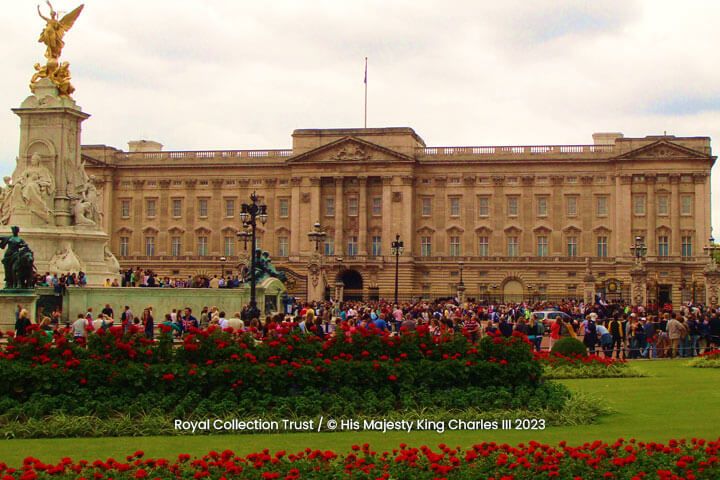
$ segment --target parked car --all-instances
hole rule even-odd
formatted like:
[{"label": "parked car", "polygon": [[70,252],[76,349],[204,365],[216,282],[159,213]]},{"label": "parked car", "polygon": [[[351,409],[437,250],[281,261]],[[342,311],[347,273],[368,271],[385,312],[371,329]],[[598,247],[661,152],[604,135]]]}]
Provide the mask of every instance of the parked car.
[{"label": "parked car", "polygon": [[551,325],[558,317],[562,318],[566,322],[570,322],[572,319],[572,317],[564,312],[552,310],[547,310],[543,311],[532,312],[538,319],[542,321],[545,327],[548,332]]}]

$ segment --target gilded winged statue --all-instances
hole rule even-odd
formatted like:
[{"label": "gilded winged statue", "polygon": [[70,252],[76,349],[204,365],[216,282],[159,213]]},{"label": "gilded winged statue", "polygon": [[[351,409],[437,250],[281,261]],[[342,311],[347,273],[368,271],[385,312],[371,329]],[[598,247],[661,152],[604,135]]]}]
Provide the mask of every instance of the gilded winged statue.
[{"label": "gilded winged statue", "polygon": [[85,6],[81,5],[59,19],[57,14],[49,0],[45,1],[50,9],[50,17],[45,17],[38,6],[38,13],[41,18],[46,21],[46,25],[40,35],[38,42],[46,45],[45,57],[49,60],[53,59],[57,60],[60,57],[64,44],[63,38],[66,32],[70,30],[76,20]]},{"label": "gilded winged statue", "polygon": [[35,87],[41,78],[49,78],[57,88],[60,96],[68,97],[74,92],[74,88],[70,82],[71,77],[69,69],[69,63],[58,61],[64,46],[63,37],[71,28],[85,6],[81,5],[59,19],[57,14],[49,0],[45,3],[50,7],[49,17],[44,16],[38,6],[38,13],[41,18],[46,21],[46,25],[41,33],[38,41],[46,45],[45,56],[47,60],[46,65],[34,64],[35,71],[30,82],[30,89],[35,93]]}]

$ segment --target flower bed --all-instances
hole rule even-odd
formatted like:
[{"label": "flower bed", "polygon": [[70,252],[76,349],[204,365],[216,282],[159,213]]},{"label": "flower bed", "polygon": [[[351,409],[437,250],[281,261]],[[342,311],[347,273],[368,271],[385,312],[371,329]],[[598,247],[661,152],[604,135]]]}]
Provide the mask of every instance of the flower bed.
[{"label": "flower bed", "polygon": [[302,335],[287,327],[258,344],[250,335],[212,330],[187,334],[181,347],[173,348],[169,335],[154,343],[135,333],[124,333],[117,327],[90,337],[86,349],[62,335],[51,337],[38,331],[25,338],[11,339],[0,354],[0,410],[5,418],[38,419],[54,413],[107,417],[119,413],[156,411],[183,418],[267,415],[312,417],[322,414],[338,416],[378,415],[398,411],[457,411],[472,407],[500,410],[549,408],[560,411],[571,395],[565,387],[543,382],[541,364],[535,360],[524,336],[485,338],[475,346],[461,336],[432,337],[424,328],[413,334],[391,337],[372,330],[349,330],[324,342],[315,335]]},{"label": "flower bed", "polygon": [[660,479],[665,480],[696,479],[716,479],[720,477],[719,452],[720,442],[697,439],[676,441],[671,439],[667,444],[621,439],[611,444],[598,441],[572,447],[562,442],[556,446],[533,442],[512,446],[506,444],[482,443],[467,449],[454,448],[441,444],[435,450],[425,446],[414,448],[403,444],[392,452],[375,452],[367,445],[353,446],[350,452],[344,453],[306,449],[296,453],[262,451],[242,456],[231,451],[211,452],[201,458],[194,459],[182,453],[175,459],[145,459],[142,450],[120,460],[113,459],[88,461],[65,458],[56,464],[48,464],[29,456],[18,469],[0,465],[3,480],[72,479],[176,479],[180,478],[237,479],[351,479],[355,480],[388,479],[474,479],[513,480],[548,478],[575,480],[611,479],[618,480]]},{"label": "flower bed", "polygon": [[543,365],[545,379],[596,378],[640,377],[644,375],[628,365],[625,360],[609,358],[597,355],[565,355],[554,352],[535,352],[534,357]]},{"label": "flower bed", "polygon": [[688,364],[693,367],[704,368],[720,368],[720,350],[715,349],[709,352],[704,353],[692,359]]}]

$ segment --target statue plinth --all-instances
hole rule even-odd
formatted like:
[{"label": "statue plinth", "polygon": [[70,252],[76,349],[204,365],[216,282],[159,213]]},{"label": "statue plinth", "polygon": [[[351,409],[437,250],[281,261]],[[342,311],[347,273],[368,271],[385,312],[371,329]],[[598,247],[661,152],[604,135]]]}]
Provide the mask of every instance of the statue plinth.
[{"label": "statue plinth", "polygon": [[83,112],[73,99],[60,93],[57,86],[48,78],[42,78],[33,84],[33,94],[23,101],[21,107],[12,110],[20,117],[20,142],[16,168],[10,180],[6,180],[6,187],[0,191],[2,199],[0,235],[5,235],[13,224],[19,226],[23,237],[35,254],[35,264],[39,275],[48,272],[57,274],[86,272],[89,285],[102,285],[106,279],[120,279],[119,264],[108,248],[109,237],[101,228],[99,193],[84,167],[81,154],[81,123],[91,116]]},{"label": "statue plinth", "polygon": [[0,292],[0,330],[4,332],[7,331],[14,331],[15,325],[16,312],[19,305],[28,310],[30,319],[34,322],[36,317],[36,304],[38,296],[33,290],[11,289],[2,289]]}]

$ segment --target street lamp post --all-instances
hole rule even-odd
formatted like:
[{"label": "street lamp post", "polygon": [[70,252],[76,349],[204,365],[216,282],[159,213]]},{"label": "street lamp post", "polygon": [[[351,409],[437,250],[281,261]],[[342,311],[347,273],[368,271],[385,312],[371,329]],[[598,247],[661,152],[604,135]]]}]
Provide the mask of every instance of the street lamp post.
[{"label": "street lamp post", "polygon": [[223,278],[224,276],[224,266],[227,259],[225,256],[221,256],[219,259],[221,267],[220,272],[220,278]]},{"label": "street lamp post", "polygon": [[463,260],[458,262],[459,272],[459,282],[457,288],[457,292],[458,302],[463,305],[465,294],[464,296],[465,288],[463,277],[464,264]]},{"label": "street lamp post", "polygon": [[708,240],[709,244],[702,249],[707,253],[710,258],[711,264],[715,263],[715,255],[718,250],[720,250],[720,245],[715,244],[715,239],[711,236]]},{"label": "street lamp post", "polygon": [[244,243],[245,249],[247,249],[247,241],[250,240],[251,246],[250,285],[250,306],[248,310],[248,315],[250,319],[255,318],[259,319],[260,311],[257,306],[256,299],[256,258],[257,238],[256,234],[258,218],[262,224],[266,224],[268,217],[266,205],[259,203],[259,198],[254,191],[250,196],[251,203],[243,203],[241,206],[240,218],[243,223],[244,231],[238,234],[240,238]]},{"label": "street lamp post", "polygon": [[644,243],[642,237],[636,235],[635,239],[635,243],[631,245],[630,249],[637,263],[640,264],[647,251],[647,247]]},{"label": "street lamp post", "polygon": [[394,297],[394,302],[397,306],[398,302],[398,297],[399,275],[399,257],[402,253],[404,248],[404,243],[400,239],[400,235],[396,233],[396,238],[391,244],[391,251],[395,258],[395,274]]}]

